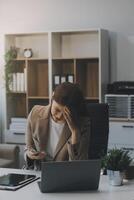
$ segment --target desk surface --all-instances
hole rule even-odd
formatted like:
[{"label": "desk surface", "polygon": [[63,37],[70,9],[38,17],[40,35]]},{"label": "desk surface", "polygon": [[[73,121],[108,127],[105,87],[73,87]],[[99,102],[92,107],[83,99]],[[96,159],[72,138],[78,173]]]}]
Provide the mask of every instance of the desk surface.
[{"label": "desk surface", "polygon": [[[16,191],[10,191],[0,190],[0,200],[49,200],[69,200],[67,199],[74,200],[82,200],[80,199],[87,200],[120,200],[118,199],[125,200],[134,200],[134,180],[125,181],[123,186],[113,186],[109,185],[107,176],[101,176],[100,181],[99,187],[98,191],[75,192],[61,193],[41,193],[37,184],[37,181],[33,182],[28,185],[23,187]],[[6,169],[0,168],[0,175],[13,172],[20,173],[25,173],[36,174],[40,176],[40,173],[38,172],[23,170],[10,169]]]}]

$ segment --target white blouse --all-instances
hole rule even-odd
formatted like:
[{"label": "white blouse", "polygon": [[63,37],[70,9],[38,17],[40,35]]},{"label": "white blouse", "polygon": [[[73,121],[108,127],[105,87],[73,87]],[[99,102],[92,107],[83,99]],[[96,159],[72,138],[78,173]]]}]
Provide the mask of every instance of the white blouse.
[{"label": "white blouse", "polygon": [[52,157],[54,157],[54,153],[56,149],[56,147],[60,138],[61,134],[63,130],[64,124],[66,123],[57,123],[51,118],[53,117],[50,117],[49,122],[49,134],[47,146],[47,153]]}]

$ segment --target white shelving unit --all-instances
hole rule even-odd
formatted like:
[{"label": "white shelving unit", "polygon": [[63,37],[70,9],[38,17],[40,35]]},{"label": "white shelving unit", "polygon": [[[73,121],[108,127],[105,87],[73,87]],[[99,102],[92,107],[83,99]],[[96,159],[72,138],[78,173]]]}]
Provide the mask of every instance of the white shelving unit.
[{"label": "white shelving unit", "polygon": [[[99,29],[90,30],[86,30],[55,32],[36,33],[22,34],[11,34],[5,35],[5,52],[12,46],[18,49],[17,57],[14,61],[15,67],[15,72],[23,72],[25,68],[27,74],[26,89],[28,89],[24,92],[10,92],[10,94],[7,94],[7,128],[9,125],[11,117],[26,117],[31,109],[35,104],[47,104],[51,97],[54,84],[53,81],[53,76],[56,74],[63,75],[74,74],[74,82],[77,82],[80,86],[86,99],[90,101],[100,102],[104,101],[104,95],[106,91],[106,86],[109,80],[109,76],[108,49],[108,31]],[[31,58],[24,58],[23,53],[26,48],[32,49],[33,55]]]},{"label": "white shelving unit", "polygon": [[[7,104],[6,112],[7,120],[7,131],[9,127],[12,117],[21,117],[26,118],[32,107],[36,104],[44,105],[48,104],[51,97],[54,86],[53,77],[57,74],[60,76],[67,76],[71,74],[74,78],[74,82],[79,84],[87,101],[96,102],[104,102],[104,95],[106,91],[106,86],[109,81],[109,60],[108,55],[109,51],[108,36],[108,31],[100,29],[89,29],[91,30],[63,31],[57,31],[40,33],[16,34],[9,34],[5,35],[5,51],[9,50],[11,46],[16,47],[18,52],[17,57],[14,61],[15,67],[14,73],[22,73],[26,71],[26,92],[11,92],[6,94]],[[26,48],[32,49],[33,55],[31,58],[24,58],[23,53]],[[21,135],[19,143],[23,140]],[[17,136],[14,134],[12,134],[12,138]],[[8,136],[8,138],[8,144],[10,141]],[[15,141],[14,139],[11,141]]]}]

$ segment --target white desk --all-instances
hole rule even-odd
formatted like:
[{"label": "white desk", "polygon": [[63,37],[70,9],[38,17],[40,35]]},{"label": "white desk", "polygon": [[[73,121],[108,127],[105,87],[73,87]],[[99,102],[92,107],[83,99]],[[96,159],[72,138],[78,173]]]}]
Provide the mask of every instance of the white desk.
[{"label": "white desk", "polygon": [[[91,191],[82,192],[78,192],[58,193],[41,193],[38,186],[36,181],[25,186],[16,191],[8,191],[0,190],[0,200],[134,200],[134,180],[125,181],[124,185],[122,186],[110,186],[108,182],[108,177],[106,176],[101,176],[100,182],[99,189],[98,191],[90,192]],[[5,169],[1,168],[0,171],[0,175],[10,172],[15,172],[20,173],[24,172],[25,173],[37,174],[40,175],[40,173],[35,172],[31,171],[10,169]]]}]

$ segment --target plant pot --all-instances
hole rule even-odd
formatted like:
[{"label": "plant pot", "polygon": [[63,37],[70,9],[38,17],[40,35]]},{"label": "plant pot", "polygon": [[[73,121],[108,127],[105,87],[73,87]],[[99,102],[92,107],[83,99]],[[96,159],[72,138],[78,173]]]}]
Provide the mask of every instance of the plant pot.
[{"label": "plant pot", "polygon": [[117,186],[123,185],[124,172],[117,171],[107,170],[107,174],[109,178],[109,181],[110,185]]},{"label": "plant pot", "polygon": [[130,165],[125,172],[125,179],[134,179],[134,165]]}]

